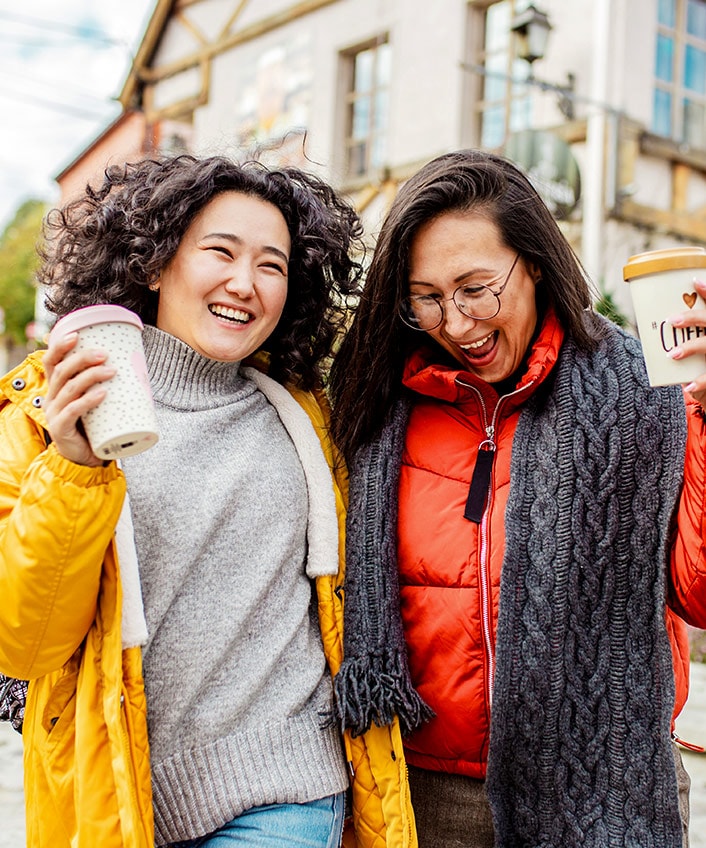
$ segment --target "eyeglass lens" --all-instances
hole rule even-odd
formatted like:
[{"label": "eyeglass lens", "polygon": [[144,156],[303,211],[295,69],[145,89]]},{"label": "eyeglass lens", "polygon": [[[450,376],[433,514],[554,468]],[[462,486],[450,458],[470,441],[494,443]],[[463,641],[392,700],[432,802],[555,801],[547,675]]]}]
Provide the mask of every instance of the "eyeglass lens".
[{"label": "eyeglass lens", "polygon": [[[444,307],[441,301],[436,297],[427,295],[411,295],[403,299],[401,306],[401,317],[406,324],[414,329],[427,330],[434,329],[442,323],[444,316]],[[481,285],[459,287],[454,293],[453,300],[459,310],[468,317],[480,320],[491,318],[495,316],[499,310],[499,298],[489,287]]]}]

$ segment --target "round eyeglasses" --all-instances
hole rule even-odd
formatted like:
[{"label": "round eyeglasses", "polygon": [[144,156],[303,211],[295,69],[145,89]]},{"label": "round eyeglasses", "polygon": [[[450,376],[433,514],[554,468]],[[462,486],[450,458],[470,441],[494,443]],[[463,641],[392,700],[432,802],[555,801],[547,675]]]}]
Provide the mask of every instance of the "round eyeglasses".
[{"label": "round eyeglasses", "polygon": [[475,320],[487,320],[496,316],[501,309],[500,296],[506,288],[520,255],[518,252],[500,288],[496,292],[487,284],[463,284],[456,289],[451,298],[442,298],[435,294],[411,294],[402,299],[398,309],[400,317],[407,326],[415,330],[428,331],[435,329],[441,325],[444,319],[444,303],[452,301],[460,312],[466,316]]}]

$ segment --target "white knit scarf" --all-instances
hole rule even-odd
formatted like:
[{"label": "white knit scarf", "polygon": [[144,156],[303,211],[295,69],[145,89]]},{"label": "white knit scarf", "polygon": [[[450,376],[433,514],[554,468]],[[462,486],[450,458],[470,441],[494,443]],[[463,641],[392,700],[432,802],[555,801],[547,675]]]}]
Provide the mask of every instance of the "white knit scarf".
[{"label": "white knit scarf", "polygon": [[[323,452],[321,443],[307,414],[285,387],[254,368],[242,367],[241,374],[252,380],[275,408],[297,451],[306,478],[309,509],[307,528],[307,557],[306,572],[310,578],[337,573],[339,537],[335,499],[331,472]],[[147,644],[147,628],[141,594],[139,572],[128,494],[126,495],[115,536],[119,561],[123,600],[122,607],[122,632],[123,648]]]}]

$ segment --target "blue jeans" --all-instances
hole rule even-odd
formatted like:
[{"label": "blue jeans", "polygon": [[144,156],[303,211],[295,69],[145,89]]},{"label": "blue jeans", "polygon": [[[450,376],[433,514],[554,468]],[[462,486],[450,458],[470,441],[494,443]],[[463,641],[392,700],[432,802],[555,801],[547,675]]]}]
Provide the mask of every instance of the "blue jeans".
[{"label": "blue jeans", "polygon": [[203,837],[171,844],[168,848],[231,848],[235,845],[249,846],[249,848],[284,848],[289,845],[295,848],[339,848],[342,836],[345,802],[345,793],[341,793],[303,804],[278,804],[256,807],[246,811],[216,831]]}]

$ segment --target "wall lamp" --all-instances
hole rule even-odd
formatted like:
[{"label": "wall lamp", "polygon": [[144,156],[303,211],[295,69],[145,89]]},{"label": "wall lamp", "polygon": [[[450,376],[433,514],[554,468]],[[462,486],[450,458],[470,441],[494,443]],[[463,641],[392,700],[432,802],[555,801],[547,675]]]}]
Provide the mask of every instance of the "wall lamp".
[{"label": "wall lamp", "polygon": [[567,73],[567,83],[563,85],[554,84],[536,79],[533,74],[533,63],[545,55],[549,36],[552,26],[546,13],[539,10],[532,3],[511,20],[510,31],[516,35],[516,56],[529,64],[529,76],[527,81],[545,91],[553,91],[557,94],[558,100],[557,105],[564,117],[571,120],[575,117],[574,98],[575,74]]},{"label": "wall lamp", "polygon": [[515,33],[517,40],[516,55],[530,64],[531,70],[533,62],[544,57],[550,32],[552,27],[546,14],[530,4],[526,9],[518,14],[511,23],[510,30]]}]

